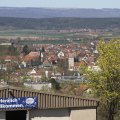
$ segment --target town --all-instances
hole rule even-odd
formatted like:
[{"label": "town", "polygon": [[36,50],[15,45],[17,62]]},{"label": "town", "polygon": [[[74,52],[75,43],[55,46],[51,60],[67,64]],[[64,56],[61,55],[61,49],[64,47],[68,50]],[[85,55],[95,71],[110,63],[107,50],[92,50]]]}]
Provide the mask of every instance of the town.
[{"label": "town", "polygon": [[[27,45],[23,44],[15,44],[18,43],[14,40],[10,42],[1,43],[1,47],[0,49],[3,50],[4,55],[1,55],[0,60],[1,61],[0,68],[3,73],[2,72],[1,80],[10,84],[11,83],[21,85],[18,83],[20,83],[27,87],[35,89],[40,90],[48,88],[51,88],[51,84],[49,80],[49,79],[53,78],[54,79],[59,83],[71,82],[75,83],[79,83],[85,82],[85,80],[80,73],[80,65],[81,67],[84,65],[93,70],[99,70],[99,68],[96,64],[96,59],[98,55],[98,53],[96,49],[96,46],[98,42],[97,40],[86,44],[80,44],[72,42],[67,43],[63,44],[29,44],[30,40]],[[18,42],[24,42],[22,40]],[[85,89],[86,91],[86,86]]]}]

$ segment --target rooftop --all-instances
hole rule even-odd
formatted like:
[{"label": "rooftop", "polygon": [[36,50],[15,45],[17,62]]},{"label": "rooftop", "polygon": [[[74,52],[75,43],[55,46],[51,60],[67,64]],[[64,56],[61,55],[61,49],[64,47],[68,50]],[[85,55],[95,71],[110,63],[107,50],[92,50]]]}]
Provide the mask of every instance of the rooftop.
[{"label": "rooftop", "polygon": [[35,91],[19,88],[7,86],[8,87],[4,87],[0,88],[0,98],[8,98],[17,97],[15,98],[24,97],[37,97],[38,101],[38,109],[42,109],[63,108],[84,108],[88,107],[89,108],[94,108],[92,107],[96,108],[98,105],[98,100],[92,99],[85,99],[80,97],[72,96],[66,96],[57,94],[45,93],[37,91]]}]

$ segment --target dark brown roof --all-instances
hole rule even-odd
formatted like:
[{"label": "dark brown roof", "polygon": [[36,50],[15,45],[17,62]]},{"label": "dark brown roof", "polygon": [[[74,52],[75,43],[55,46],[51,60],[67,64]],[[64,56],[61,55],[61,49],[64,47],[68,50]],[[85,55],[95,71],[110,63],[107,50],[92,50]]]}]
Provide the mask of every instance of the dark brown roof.
[{"label": "dark brown roof", "polygon": [[74,108],[72,107],[79,108],[94,107],[96,108],[98,104],[98,101],[97,100],[89,99],[84,99],[79,97],[71,96],[66,96],[54,94],[46,93],[39,92],[35,91],[27,90],[21,88],[9,87],[2,87],[4,88],[0,88],[0,98],[12,98],[11,94],[9,94],[10,92],[8,91],[12,91],[11,92],[14,96],[14,97],[18,98],[16,97],[37,97],[38,99],[38,109],[42,109],[57,108]]}]

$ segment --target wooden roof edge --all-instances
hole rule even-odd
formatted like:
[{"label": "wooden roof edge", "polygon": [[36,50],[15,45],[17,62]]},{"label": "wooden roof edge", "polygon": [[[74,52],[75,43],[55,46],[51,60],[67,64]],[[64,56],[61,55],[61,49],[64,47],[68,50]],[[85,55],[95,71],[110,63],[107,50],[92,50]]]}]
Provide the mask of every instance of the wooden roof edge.
[{"label": "wooden roof edge", "polygon": [[42,109],[40,110],[45,109],[58,109],[62,108],[60,109],[69,108],[94,108],[98,107],[97,104],[96,105],[86,106],[79,106],[81,105],[76,106],[72,106],[60,107],[48,107],[40,108],[42,107],[38,108],[36,109]]},{"label": "wooden roof edge", "polygon": [[48,107],[42,108],[19,108],[15,109],[17,108],[11,108],[7,109],[3,108],[5,109],[0,109],[0,113],[2,111],[10,111],[13,110],[11,111],[22,110],[35,110],[36,109],[41,110],[54,109],[64,109],[69,108],[69,109],[73,108],[73,109],[77,108],[86,109],[87,108],[92,109],[96,109],[97,106],[95,105],[93,106],[78,106],[64,107],[50,107],[46,108]]},{"label": "wooden roof edge", "polygon": [[55,93],[50,93],[42,92],[37,90],[33,90],[32,88],[32,90],[25,88],[15,87],[7,85],[7,86],[0,88],[0,90],[5,90],[6,89],[11,90],[9,89],[13,90],[11,89],[18,90],[19,90],[27,92],[32,92],[42,94],[50,95],[63,97],[70,98],[75,98],[73,99],[77,98],[76,99],[86,100],[99,102],[99,100],[94,98],[82,98],[81,96],[69,95],[63,95]]},{"label": "wooden roof edge", "polygon": [[9,88],[9,86],[7,84],[6,86],[0,87],[0,90],[4,90]]}]

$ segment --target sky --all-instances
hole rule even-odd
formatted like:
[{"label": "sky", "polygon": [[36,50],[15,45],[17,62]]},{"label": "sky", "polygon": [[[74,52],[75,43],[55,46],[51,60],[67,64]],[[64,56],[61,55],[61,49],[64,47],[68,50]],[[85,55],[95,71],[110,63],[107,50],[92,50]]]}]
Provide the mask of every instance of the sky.
[{"label": "sky", "polygon": [[120,8],[120,0],[0,0],[0,7],[41,7],[56,8],[93,8],[97,9],[106,8]]}]

